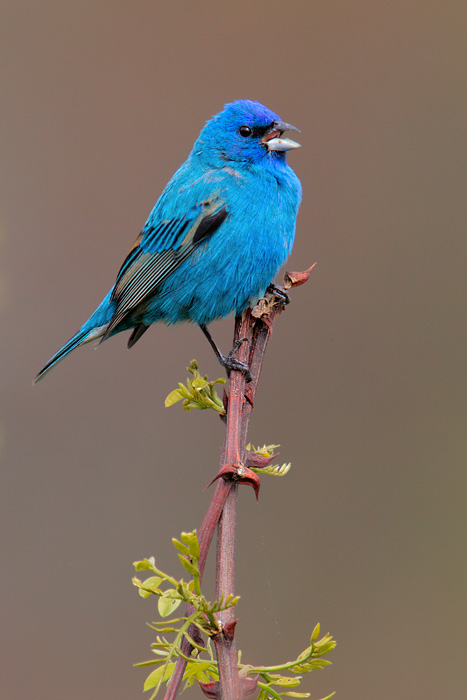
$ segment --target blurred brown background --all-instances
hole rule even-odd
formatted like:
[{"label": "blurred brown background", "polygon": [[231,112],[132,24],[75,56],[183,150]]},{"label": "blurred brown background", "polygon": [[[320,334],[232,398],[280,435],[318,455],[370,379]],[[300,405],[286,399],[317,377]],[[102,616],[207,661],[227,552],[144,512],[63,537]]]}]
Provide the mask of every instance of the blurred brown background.
[{"label": "blurred brown background", "polygon": [[[259,506],[250,490],[241,490],[238,583],[238,640],[247,662],[270,663],[291,658],[304,648],[317,620],[339,640],[332,666],[305,679],[314,699],[337,689],[339,699],[462,698],[465,688],[463,441],[462,248],[465,240],[466,2],[246,1],[21,2],[2,0],[1,195],[3,370],[1,549],[2,567],[0,606],[2,698],[12,699],[140,698],[145,669],[132,670],[131,663],[150,658],[152,602],[140,599],[130,582],[133,560],[153,554],[164,568],[178,571],[170,537],[199,525],[210,498],[202,489],[216,471],[223,430],[215,415],[163,409],[163,401],[195,356],[213,377],[221,372],[199,329],[154,327],[129,354],[123,335],[94,351],[89,346],[75,353],[34,389],[30,381],[48,357],[82,324],[113,283],[117,270],[165,183],[187,155],[204,121],[228,101],[244,97],[259,100],[302,129],[302,148],[288,157],[303,183],[304,196],[290,269],[303,269],[318,260],[311,282],[293,294],[293,303],[277,324],[266,360],[250,436],[253,443],[281,442],[281,461],[292,461],[293,469],[285,480],[264,479]],[[213,328],[224,348],[229,347],[233,322],[227,319]]]}]

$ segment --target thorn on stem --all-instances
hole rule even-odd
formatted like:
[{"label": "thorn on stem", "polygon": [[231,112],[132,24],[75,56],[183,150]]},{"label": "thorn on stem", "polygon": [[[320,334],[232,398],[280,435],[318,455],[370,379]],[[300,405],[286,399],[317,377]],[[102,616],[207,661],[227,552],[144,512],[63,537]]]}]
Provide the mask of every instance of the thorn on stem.
[{"label": "thorn on stem", "polygon": [[237,623],[237,620],[233,620],[226,622],[223,627],[223,633],[226,639],[230,642],[234,639],[235,628]]},{"label": "thorn on stem", "polygon": [[301,285],[308,281],[312,271],[317,263],[314,263],[311,267],[304,271],[300,272],[293,271],[291,272],[286,271],[284,275],[284,281],[283,286],[285,290]]},{"label": "thorn on stem", "polygon": [[211,482],[206,486],[204,490],[208,488],[216,481],[220,478],[222,478],[226,481],[232,480],[239,484],[244,484],[251,485],[255,492],[257,501],[259,497],[260,481],[258,476],[248,467],[244,465],[232,465],[228,464],[223,466]]},{"label": "thorn on stem", "polygon": [[[242,698],[248,697],[254,694],[257,690],[259,677],[259,673],[251,677],[241,677],[242,694]],[[220,698],[220,681],[212,681],[208,683],[203,683],[198,681],[199,685],[205,696],[213,700]]]},{"label": "thorn on stem", "polygon": [[212,700],[217,700],[220,696],[220,685],[219,681],[213,681],[205,683],[198,681],[199,686],[206,697]]},{"label": "thorn on stem", "polygon": [[262,469],[269,465],[278,455],[280,453],[275,453],[268,457],[259,454],[251,450],[247,450],[245,454],[245,466],[251,468]]}]

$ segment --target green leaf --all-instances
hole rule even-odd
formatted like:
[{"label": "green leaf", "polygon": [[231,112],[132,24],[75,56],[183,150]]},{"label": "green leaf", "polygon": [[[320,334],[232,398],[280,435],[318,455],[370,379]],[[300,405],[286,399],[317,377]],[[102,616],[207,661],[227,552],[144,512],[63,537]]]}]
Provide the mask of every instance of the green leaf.
[{"label": "green leaf", "polygon": [[273,684],[276,685],[283,687],[295,687],[299,685],[300,685],[300,678],[296,678],[283,676],[279,676],[281,677],[273,679]]},{"label": "green leaf", "polygon": [[172,614],[175,611],[182,601],[178,598],[173,598],[166,595],[167,593],[171,593],[173,591],[169,591],[159,598],[158,603],[158,609],[159,615],[163,618],[165,618]]},{"label": "green leaf", "polygon": [[179,618],[172,618],[168,620],[164,620],[164,622],[157,622],[147,623],[148,627],[149,627],[159,633],[163,633],[165,630],[165,626],[169,626],[173,627],[176,623],[181,622],[185,622],[186,618],[184,616]]},{"label": "green leaf", "polygon": [[187,380],[187,386],[184,386],[183,383],[179,382],[179,390],[182,395],[183,396],[187,398],[191,397],[191,384],[189,380]]},{"label": "green leaf", "polygon": [[320,633],[320,623],[317,623],[312,633],[311,638],[311,639],[312,644],[318,637]]},{"label": "green leaf", "polygon": [[190,549],[186,545],[179,541],[175,538],[172,538],[172,542],[175,548],[183,554],[187,556],[191,555],[190,554]]},{"label": "green leaf", "polygon": [[175,389],[169,393],[165,400],[165,407],[169,407],[173,405],[182,399],[183,397],[179,389]]},{"label": "green leaf", "polygon": [[158,632],[162,634],[171,633],[177,633],[178,629],[174,627],[169,626],[167,627],[163,627],[162,624],[164,623],[158,623],[157,630]]},{"label": "green leaf", "polygon": [[196,530],[189,532],[182,532],[180,536],[183,543],[186,545],[190,546],[190,545],[196,537]]},{"label": "green leaf", "polygon": [[188,678],[193,676],[197,677],[200,673],[205,671],[209,669],[213,666],[213,662],[209,661],[203,661],[199,662],[189,663],[183,675],[184,680]]},{"label": "green leaf", "polygon": [[180,537],[183,543],[188,549],[183,550],[179,547],[177,547],[180,551],[194,559],[199,558],[200,551],[198,539],[196,530],[188,533],[182,532]]},{"label": "green leaf", "polygon": [[191,645],[195,649],[197,649],[202,652],[205,650],[205,646],[198,643],[187,633],[189,632],[185,632],[184,635],[187,640]]},{"label": "green leaf", "polygon": [[193,565],[190,561],[183,556],[184,555],[178,554],[181,563],[188,573],[193,576],[199,576],[199,571],[197,567]]},{"label": "green leaf", "polygon": [[146,558],[140,561],[134,562],[133,565],[134,566],[136,571],[147,570],[154,570],[155,565],[155,561],[154,557],[149,557],[151,558]]},{"label": "green leaf", "polygon": [[150,577],[145,580],[142,582],[142,586],[146,589],[148,589],[155,593],[161,593],[159,586],[160,584],[163,580],[161,577],[155,576],[154,577]]},{"label": "green leaf", "polygon": [[281,465],[268,465],[264,467],[259,468],[255,467],[251,467],[252,471],[259,474],[264,475],[269,475],[277,477],[282,477],[286,475],[290,471],[291,467],[291,463],[285,463]]},{"label": "green leaf", "polygon": [[170,663],[166,666],[160,667],[156,669],[146,678],[143,689],[145,691],[149,690],[155,687],[162,682],[169,679],[171,676],[175,667],[175,663]]},{"label": "green leaf", "polygon": [[141,588],[140,588],[138,592],[138,593],[143,599],[147,598],[152,595],[152,593]]},{"label": "green leaf", "polygon": [[190,552],[192,559],[198,559],[200,555],[200,548],[199,544],[198,539],[195,534],[190,545]]},{"label": "green leaf", "polygon": [[267,457],[271,457],[275,450],[281,446],[278,444],[264,445],[261,447],[256,447],[250,443],[246,447],[247,450],[251,450],[257,454]]},{"label": "green leaf", "polygon": [[141,662],[133,664],[134,667],[145,667],[160,664],[164,662],[164,658],[160,658],[158,659],[154,659],[143,662]]}]

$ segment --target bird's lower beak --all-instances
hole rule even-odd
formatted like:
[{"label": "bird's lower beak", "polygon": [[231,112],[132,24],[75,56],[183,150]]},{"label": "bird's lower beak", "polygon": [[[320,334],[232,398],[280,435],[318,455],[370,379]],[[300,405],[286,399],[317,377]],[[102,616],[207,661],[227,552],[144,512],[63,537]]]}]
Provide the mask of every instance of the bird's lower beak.
[{"label": "bird's lower beak", "polygon": [[274,122],[271,128],[261,140],[262,144],[266,145],[269,151],[286,151],[300,147],[300,144],[290,139],[281,137],[284,131],[292,131],[301,132],[298,128],[284,122]]}]

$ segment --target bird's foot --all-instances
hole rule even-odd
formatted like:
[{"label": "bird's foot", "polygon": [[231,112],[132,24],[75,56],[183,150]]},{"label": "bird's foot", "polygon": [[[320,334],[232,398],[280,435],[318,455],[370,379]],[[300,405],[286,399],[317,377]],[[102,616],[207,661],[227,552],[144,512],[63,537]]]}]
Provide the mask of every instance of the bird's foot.
[{"label": "bird's foot", "polygon": [[232,370],[241,372],[245,377],[247,383],[251,382],[252,376],[248,364],[237,359],[235,356],[242,343],[247,341],[246,337],[237,340],[227,356],[222,354],[219,356],[219,361],[226,370],[227,372],[227,376],[230,377],[230,373]]},{"label": "bird's foot", "polygon": [[266,291],[277,296],[282,300],[284,304],[290,304],[290,299],[289,295],[286,290],[282,287],[271,283],[268,287]]}]

